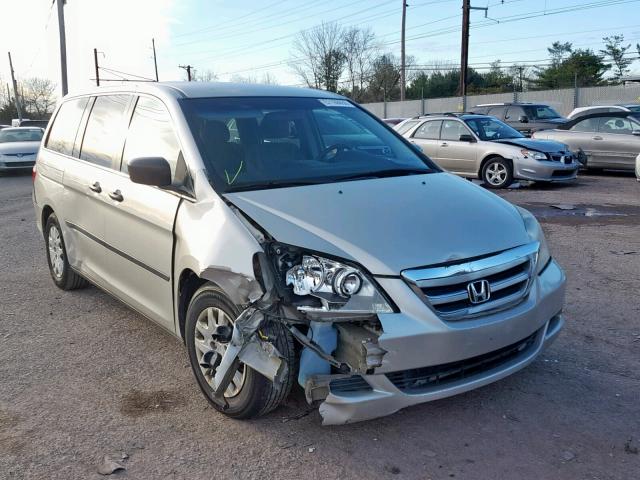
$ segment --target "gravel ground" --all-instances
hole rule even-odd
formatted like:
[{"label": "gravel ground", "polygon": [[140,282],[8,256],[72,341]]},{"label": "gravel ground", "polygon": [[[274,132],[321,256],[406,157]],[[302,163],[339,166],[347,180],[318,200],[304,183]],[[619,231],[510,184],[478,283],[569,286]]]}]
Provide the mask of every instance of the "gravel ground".
[{"label": "gravel ground", "polygon": [[[182,344],[95,287],[67,293],[55,288],[47,272],[43,242],[34,225],[29,176],[7,176],[0,179],[0,281],[0,478],[101,479],[96,469],[105,454],[127,467],[112,477],[141,479],[206,478],[291,478],[550,479],[640,479],[640,185],[630,175],[585,175],[571,186],[531,186],[510,190],[500,195],[535,212],[542,222],[555,256],[568,272],[566,327],[556,343],[528,368],[498,383],[455,397],[410,408],[382,419],[341,427],[321,427],[318,410],[308,408],[299,390],[284,405],[266,417],[251,421],[232,421],[211,409],[195,385]],[[550,204],[573,204],[575,210],[557,210]]]}]

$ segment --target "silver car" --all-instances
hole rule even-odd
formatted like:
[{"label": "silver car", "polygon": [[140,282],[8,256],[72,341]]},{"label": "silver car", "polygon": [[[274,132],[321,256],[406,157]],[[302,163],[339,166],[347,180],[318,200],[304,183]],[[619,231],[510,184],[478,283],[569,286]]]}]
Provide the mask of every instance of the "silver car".
[{"label": "silver car", "polygon": [[635,158],[640,152],[640,121],[629,112],[609,113],[597,113],[579,117],[556,129],[537,132],[532,136],[537,139],[554,140],[568,144],[571,149],[583,151],[586,156],[585,168],[590,169],[600,169],[605,168],[634,171],[635,165]]},{"label": "silver car", "polygon": [[395,127],[396,131],[416,145],[441,167],[453,173],[470,178],[481,178],[489,188],[506,188],[516,179],[534,181],[554,182],[575,180],[579,166],[576,155],[564,144],[552,141],[543,141],[530,139],[503,122],[491,116],[471,114],[435,114],[409,119]]},{"label": "silver car", "polygon": [[31,127],[9,127],[0,130],[0,172],[16,170],[29,170],[33,168],[43,135],[43,129]]},{"label": "silver car", "polygon": [[458,177],[445,173],[379,120],[344,97],[326,92],[285,87],[195,83],[159,83],[100,89],[64,98],[49,126],[37,160],[33,196],[38,227],[42,230],[52,281],[64,291],[94,283],[184,341],[196,382],[214,408],[231,417],[246,418],[268,413],[285,399],[296,382],[303,388],[309,402],[319,401],[324,424],[348,423],[390,414],[404,407],[457,394],[494,382],[528,365],[555,339],[563,325],[565,274],[551,256],[540,225],[531,214]]}]

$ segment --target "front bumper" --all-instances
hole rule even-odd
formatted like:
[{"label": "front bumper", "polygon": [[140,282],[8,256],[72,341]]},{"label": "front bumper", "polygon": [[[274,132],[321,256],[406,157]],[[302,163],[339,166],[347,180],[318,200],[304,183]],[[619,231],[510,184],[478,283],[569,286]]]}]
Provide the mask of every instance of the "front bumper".
[{"label": "front bumper", "polygon": [[521,180],[555,182],[562,182],[576,179],[580,164],[575,160],[568,164],[565,164],[558,161],[538,160],[519,158],[513,159],[514,169],[514,177]]},{"label": "front bumper", "polygon": [[33,160],[15,161],[4,161],[0,160],[0,171],[22,171],[31,170],[35,164],[35,157]]},{"label": "front bumper", "polygon": [[[483,386],[510,375],[529,364],[556,338],[564,323],[562,312],[566,279],[558,264],[553,260],[537,278],[527,298],[518,305],[508,310],[465,321],[445,322],[439,319],[401,279],[379,279],[380,283],[402,309],[402,313],[379,315],[385,333],[379,339],[379,346],[387,351],[381,366],[374,375],[363,375],[350,385],[342,380],[329,383],[329,394],[319,408],[325,425],[351,423],[391,414],[405,407],[447,397]],[[416,376],[427,367],[443,367],[450,373],[456,364],[456,370],[468,360],[475,366],[466,374],[463,366],[460,374],[450,374],[445,381],[425,382],[423,387],[406,389],[396,380],[400,377]],[[491,357],[493,353],[502,355],[499,359]]]}]

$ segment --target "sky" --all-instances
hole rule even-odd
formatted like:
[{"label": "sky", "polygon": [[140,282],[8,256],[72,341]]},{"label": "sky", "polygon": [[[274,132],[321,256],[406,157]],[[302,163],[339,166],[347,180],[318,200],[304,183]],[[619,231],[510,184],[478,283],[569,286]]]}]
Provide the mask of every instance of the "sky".
[{"label": "sky", "polygon": [[[94,83],[93,49],[97,47],[99,64],[107,70],[101,70],[101,78],[155,78],[151,39],[155,39],[160,80],[184,80],[187,74],[178,65],[191,65],[200,72],[213,71],[224,82],[241,76],[260,81],[267,74],[281,84],[296,85],[301,84],[290,65],[293,54],[292,43],[297,33],[323,22],[337,21],[344,26],[371,27],[382,50],[400,55],[401,0],[163,0],[66,0],[65,10],[69,87],[70,91],[85,88]],[[576,48],[601,49],[603,36],[621,34],[634,46],[640,42],[640,0],[471,0],[472,7],[488,7],[487,17],[482,10],[472,10],[469,65],[483,69],[498,58],[505,66],[517,62],[529,65],[544,64],[548,58],[547,48],[553,41],[572,42]],[[0,18],[0,79],[4,89],[10,78],[6,51],[11,51],[16,75],[19,79],[36,76],[49,78],[60,85],[60,68],[57,11],[52,0],[0,0],[2,14]],[[420,65],[459,64],[462,0],[408,0],[406,52]],[[640,60],[631,65],[633,73],[640,73]]]}]

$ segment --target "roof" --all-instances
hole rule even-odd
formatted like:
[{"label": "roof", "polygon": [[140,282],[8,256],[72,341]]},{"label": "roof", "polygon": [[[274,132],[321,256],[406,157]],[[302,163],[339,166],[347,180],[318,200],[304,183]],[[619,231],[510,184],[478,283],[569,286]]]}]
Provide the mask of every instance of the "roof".
[{"label": "roof", "polygon": [[496,103],[489,103],[479,104],[474,107],[499,106],[520,105],[528,106],[535,105],[546,105],[545,103],[539,102],[498,102]]},{"label": "roof", "polygon": [[130,82],[125,84],[96,87],[80,92],[74,92],[70,96],[93,94],[104,92],[127,92],[150,93],[159,93],[175,97],[190,98],[229,97],[299,97],[344,99],[344,97],[328,91],[305,88],[271,85],[222,82],[184,82]]},{"label": "roof", "polygon": [[42,127],[34,126],[28,126],[10,127],[6,127],[2,126],[2,130],[5,131],[12,131],[17,130],[21,131],[28,130],[37,130],[42,131],[43,129]]},{"label": "roof", "polygon": [[451,117],[464,119],[475,118],[485,118],[490,116],[483,114],[478,114],[466,112],[445,112],[443,113],[431,113],[417,116],[412,119],[422,119],[447,118],[451,118]]}]

